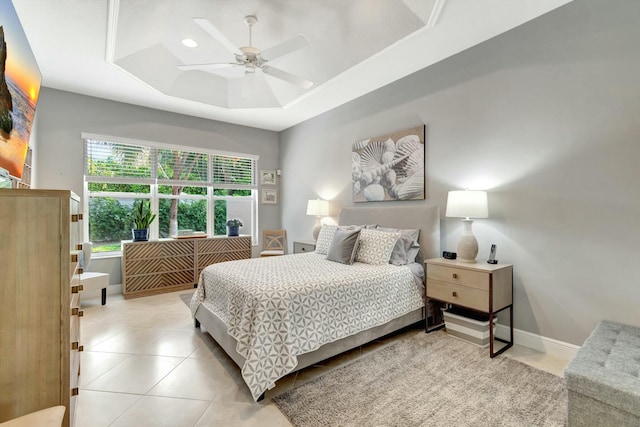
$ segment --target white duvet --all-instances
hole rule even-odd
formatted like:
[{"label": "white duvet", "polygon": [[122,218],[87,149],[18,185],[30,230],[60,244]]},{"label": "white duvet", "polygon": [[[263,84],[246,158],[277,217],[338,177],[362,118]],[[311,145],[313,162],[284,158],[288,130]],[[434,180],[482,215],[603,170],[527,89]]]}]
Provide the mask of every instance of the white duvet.
[{"label": "white duvet", "polygon": [[261,258],[213,264],[202,271],[197,289],[191,301],[192,315],[202,303],[228,326],[228,333],[238,341],[237,352],[247,360],[242,369],[242,375],[255,400],[265,391],[274,386],[276,380],[296,369],[297,356],[317,349],[323,345],[388,322],[423,306],[422,288],[407,266],[355,264],[347,265],[325,260],[325,256],[313,253]]}]

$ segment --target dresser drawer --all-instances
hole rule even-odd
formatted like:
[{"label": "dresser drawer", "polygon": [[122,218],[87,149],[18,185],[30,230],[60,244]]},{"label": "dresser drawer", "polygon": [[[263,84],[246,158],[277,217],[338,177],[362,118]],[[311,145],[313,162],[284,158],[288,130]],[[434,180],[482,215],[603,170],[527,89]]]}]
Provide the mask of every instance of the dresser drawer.
[{"label": "dresser drawer", "polygon": [[450,303],[456,305],[462,306],[486,312],[489,310],[489,292],[475,288],[430,279],[427,284],[427,297]]},{"label": "dresser drawer", "polygon": [[485,272],[468,270],[462,268],[458,268],[454,266],[447,266],[428,264],[427,269],[427,280],[436,280],[453,284],[461,284],[467,287],[475,288],[486,291],[489,291],[490,274]]}]

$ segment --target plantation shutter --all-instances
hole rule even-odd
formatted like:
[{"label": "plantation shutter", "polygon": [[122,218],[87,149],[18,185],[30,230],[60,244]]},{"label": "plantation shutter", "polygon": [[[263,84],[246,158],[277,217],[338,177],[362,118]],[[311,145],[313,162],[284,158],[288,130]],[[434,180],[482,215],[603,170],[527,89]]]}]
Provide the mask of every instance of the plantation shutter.
[{"label": "plantation shutter", "polygon": [[135,178],[137,182],[143,182],[152,183],[152,164],[153,150],[149,147],[138,145],[133,145],[99,140],[85,139],[85,154],[84,158],[85,166],[85,174],[87,181],[106,181],[117,182],[122,178]]},{"label": "plantation shutter", "polygon": [[157,164],[158,184],[163,185],[173,185],[206,186],[210,185],[208,177],[208,154],[199,152],[159,148],[157,156]]},{"label": "plantation shutter", "polygon": [[212,155],[212,185],[217,188],[250,189],[257,189],[255,165],[256,160],[252,158],[227,155]]},{"label": "plantation shutter", "polygon": [[216,188],[251,190],[258,190],[256,169],[258,157],[254,156],[222,152],[182,150],[168,146],[135,144],[131,143],[106,141],[96,138],[86,138],[85,139],[85,179],[90,182],[128,182],[145,183],[175,186],[212,186]]}]

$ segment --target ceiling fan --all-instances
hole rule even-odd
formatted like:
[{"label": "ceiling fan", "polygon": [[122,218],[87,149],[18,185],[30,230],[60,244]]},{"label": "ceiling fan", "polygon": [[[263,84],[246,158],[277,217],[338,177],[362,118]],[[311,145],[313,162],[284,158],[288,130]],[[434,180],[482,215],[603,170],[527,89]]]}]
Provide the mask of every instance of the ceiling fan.
[{"label": "ceiling fan", "polygon": [[220,43],[235,56],[235,62],[211,63],[184,65],[177,66],[181,70],[207,70],[219,68],[245,66],[245,73],[255,73],[256,69],[262,70],[265,74],[302,87],[308,90],[314,83],[283,70],[270,66],[268,62],[310,45],[304,36],[300,34],[288,40],[264,50],[252,46],[252,28],[258,21],[255,16],[250,15],[243,18],[249,29],[249,45],[239,48],[234,45],[208,20],[204,18],[193,18],[193,21]]}]

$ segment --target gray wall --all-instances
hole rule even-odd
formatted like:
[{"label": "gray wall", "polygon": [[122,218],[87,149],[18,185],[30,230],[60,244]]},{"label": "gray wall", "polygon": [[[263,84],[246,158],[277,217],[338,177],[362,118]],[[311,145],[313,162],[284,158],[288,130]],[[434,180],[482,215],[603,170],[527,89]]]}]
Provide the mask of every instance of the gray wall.
[{"label": "gray wall", "polygon": [[514,263],[515,328],[580,346],[598,320],[607,319],[640,326],[640,263],[634,261],[640,253],[640,72],[640,1],[620,0],[615,2],[577,0],[560,9],[368,95],[281,133],[283,223],[291,240],[308,240],[315,220],[305,215],[306,201],[317,196],[333,200],[334,215],[343,206],[351,206],[350,150],[353,141],[420,125],[427,124],[427,201],[404,203],[437,204],[442,210],[442,250],[455,250],[462,227],[457,219],[444,218],[447,191],[457,189],[486,189],[489,193],[489,218],[473,222],[480,247],[479,262],[487,258],[490,244],[496,243],[499,262]]},{"label": "gray wall", "polygon": [[[83,195],[83,149],[81,133],[90,133],[196,147],[259,155],[259,169],[279,169],[279,133],[172,113],[46,88],[42,89],[37,109],[35,153],[37,165],[35,188],[70,189],[79,195]],[[280,227],[280,205],[259,205],[260,230]],[[111,284],[120,284],[120,258],[108,260],[93,260],[89,270],[111,273]]]}]

